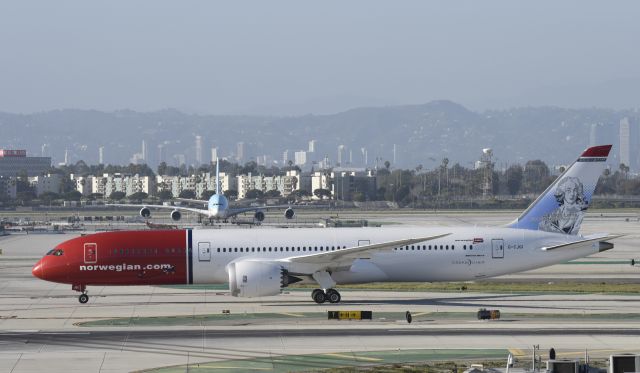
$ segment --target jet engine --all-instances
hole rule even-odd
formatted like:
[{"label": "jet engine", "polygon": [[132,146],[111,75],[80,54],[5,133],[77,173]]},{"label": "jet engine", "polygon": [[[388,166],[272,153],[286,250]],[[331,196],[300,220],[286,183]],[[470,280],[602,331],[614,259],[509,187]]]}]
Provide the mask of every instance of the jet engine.
[{"label": "jet engine", "polygon": [[181,218],[181,212],[178,210],[173,210],[170,215],[172,220],[175,221],[179,221]]},{"label": "jet engine", "polygon": [[285,218],[290,219],[292,219],[294,217],[295,213],[293,209],[291,208],[287,208],[284,213]]},{"label": "jet engine", "polygon": [[255,220],[261,222],[265,219],[265,216],[264,212],[260,211],[256,211],[254,215]]},{"label": "jet engine", "polygon": [[303,280],[297,277],[289,275],[289,272],[279,263],[255,261],[240,261],[231,263],[227,266],[231,295],[238,297],[251,297],[270,296],[279,294],[281,290],[290,284]]},{"label": "jet engine", "polygon": [[145,207],[143,207],[140,211],[139,213],[141,217],[145,218],[149,218],[151,216],[151,212],[149,208]]}]

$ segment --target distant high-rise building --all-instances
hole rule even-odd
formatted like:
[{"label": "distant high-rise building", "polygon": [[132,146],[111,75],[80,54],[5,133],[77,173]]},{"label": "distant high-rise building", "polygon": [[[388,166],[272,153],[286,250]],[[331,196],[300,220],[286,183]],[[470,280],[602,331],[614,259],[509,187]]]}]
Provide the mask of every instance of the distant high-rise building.
[{"label": "distant high-rise building", "polygon": [[256,161],[257,165],[261,166],[270,167],[272,164],[272,158],[268,155],[262,155],[256,157]]},{"label": "distant high-rise building", "polygon": [[283,166],[286,166],[288,164],[289,158],[289,150],[285,150],[283,153],[282,162]]},{"label": "distant high-rise building", "polygon": [[316,151],[316,148],[317,140],[313,139],[314,140],[310,140],[308,144],[308,152],[312,153]]},{"label": "distant high-rise building", "polygon": [[307,160],[306,158],[307,154],[308,153],[303,150],[301,150],[294,153],[295,164],[299,166],[303,166],[306,164]]},{"label": "distant high-rise building", "polygon": [[393,165],[395,166],[397,162],[397,153],[396,144],[393,144]]},{"label": "distant high-rise building", "polygon": [[158,144],[157,149],[158,155],[157,153],[158,160],[158,164],[164,162],[166,162],[166,151],[165,144],[161,144]]},{"label": "distant high-rise building", "polygon": [[630,167],[631,153],[631,144],[630,123],[629,119],[625,117],[620,121],[619,125],[620,147],[620,155],[619,159],[620,163]]},{"label": "distant high-rise building", "polygon": [[147,162],[148,158],[147,147],[146,141],[144,140],[142,140],[141,151],[140,156],[141,154],[141,159],[143,162]]},{"label": "distant high-rise building", "polygon": [[98,150],[99,150],[98,152],[99,164],[104,164],[104,146],[100,146]]},{"label": "distant high-rise building", "polygon": [[337,160],[337,164],[340,166],[344,166],[343,162],[346,160],[345,153],[345,145],[339,145],[338,148]]},{"label": "distant high-rise building", "polygon": [[215,163],[218,157],[218,151],[217,147],[212,147],[211,150],[211,162],[214,163]]},{"label": "distant high-rise building", "polygon": [[244,162],[245,153],[244,150],[244,142],[238,142],[237,145],[236,158],[239,164]]},{"label": "distant high-rise building", "polygon": [[69,162],[68,149],[65,149],[64,156],[63,166],[64,165],[69,165]]},{"label": "distant high-rise building", "polygon": [[362,159],[363,165],[366,166],[368,165],[368,153],[366,148],[362,147],[361,149]]},{"label": "distant high-rise building", "polygon": [[48,155],[49,147],[49,145],[47,144],[43,144],[41,148],[41,156],[44,157]]},{"label": "distant high-rise building", "polygon": [[196,166],[200,166],[203,162],[202,161],[202,138],[200,135],[196,135],[195,140],[195,154]]},{"label": "distant high-rise building", "polygon": [[181,166],[186,164],[186,158],[184,154],[176,154],[175,153],[174,158],[176,162],[176,166],[180,167]]}]

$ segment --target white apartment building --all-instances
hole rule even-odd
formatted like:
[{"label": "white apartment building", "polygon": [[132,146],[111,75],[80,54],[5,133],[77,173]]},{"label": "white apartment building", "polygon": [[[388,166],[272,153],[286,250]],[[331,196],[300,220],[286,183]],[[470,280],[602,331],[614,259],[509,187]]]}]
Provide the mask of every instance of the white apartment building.
[{"label": "white apartment building", "polygon": [[[166,176],[158,175],[156,178],[157,190],[158,192],[166,190],[171,191],[173,197],[178,197],[183,190],[192,190],[196,193],[196,198],[202,198],[205,191],[216,191],[216,181],[215,174],[206,173],[201,175],[179,176]],[[236,190],[236,178],[222,172],[220,174],[222,191],[232,190]]]},{"label": "white apartment building", "polygon": [[300,174],[297,170],[287,171],[286,175],[271,176],[257,175],[241,175],[237,176],[238,195],[238,199],[243,199],[248,191],[254,189],[260,190],[264,193],[271,190],[278,190],[281,196],[287,196],[295,190],[299,189]]},{"label": "white apartment building", "polygon": [[[102,194],[107,199],[113,192],[123,192],[127,196],[140,192],[143,192],[151,196],[156,194],[156,188],[155,179],[149,176],[131,175],[125,175],[117,173],[115,174],[104,174],[101,176],[91,176],[86,178],[85,186],[90,184],[90,192],[87,194],[96,193]],[[75,188],[85,195],[83,191],[78,189],[78,181]]]}]

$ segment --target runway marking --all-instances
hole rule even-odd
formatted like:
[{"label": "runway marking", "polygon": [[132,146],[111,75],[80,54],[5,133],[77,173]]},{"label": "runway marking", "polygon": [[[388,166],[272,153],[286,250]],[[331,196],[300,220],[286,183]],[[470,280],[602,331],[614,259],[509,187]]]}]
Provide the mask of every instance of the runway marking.
[{"label": "runway marking", "polygon": [[[236,369],[244,371],[245,371],[249,368],[246,366],[219,366],[204,364],[190,364],[191,367],[203,368],[214,369]],[[258,370],[271,371],[274,369],[272,368],[250,367],[249,370]]]},{"label": "runway marking", "polygon": [[384,359],[379,358],[365,357],[359,356],[347,355],[335,353],[330,353],[332,354],[323,354],[326,356],[330,356],[342,358],[347,359],[359,360],[370,361],[383,361]]},{"label": "runway marking", "polygon": [[527,356],[527,355],[524,350],[515,348],[510,348],[509,351],[513,356],[518,357]]},{"label": "runway marking", "polygon": [[418,313],[412,314],[413,317],[421,316],[429,314],[431,314],[431,312],[422,312]]},{"label": "runway marking", "polygon": [[305,316],[301,314],[289,313],[282,312],[278,313],[278,314],[290,316],[295,317],[303,317]]}]

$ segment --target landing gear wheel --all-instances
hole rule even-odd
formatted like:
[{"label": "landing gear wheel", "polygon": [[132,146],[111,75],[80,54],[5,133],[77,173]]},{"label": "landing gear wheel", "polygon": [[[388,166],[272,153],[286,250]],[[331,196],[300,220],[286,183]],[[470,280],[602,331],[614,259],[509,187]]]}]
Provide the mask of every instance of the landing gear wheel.
[{"label": "landing gear wheel", "polygon": [[325,292],[321,289],[314,289],[311,294],[311,300],[312,298],[315,302],[316,293],[317,295],[318,292],[323,293]]},{"label": "landing gear wheel", "polygon": [[86,294],[81,294],[79,297],[79,302],[82,304],[84,304],[88,302],[89,298],[90,297]]},{"label": "landing gear wheel", "polygon": [[325,292],[319,289],[317,289],[313,291],[312,296],[313,300],[318,304],[322,304],[323,303],[327,300],[327,295],[326,297]]},{"label": "landing gear wheel", "polygon": [[341,295],[340,294],[337,290],[333,289],[329,289],[328,291],[327,289],[326,296],[327,300],[331,303],[339,303],[341,299]]}]

